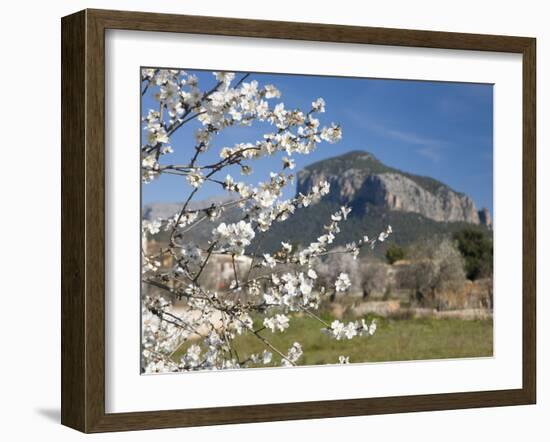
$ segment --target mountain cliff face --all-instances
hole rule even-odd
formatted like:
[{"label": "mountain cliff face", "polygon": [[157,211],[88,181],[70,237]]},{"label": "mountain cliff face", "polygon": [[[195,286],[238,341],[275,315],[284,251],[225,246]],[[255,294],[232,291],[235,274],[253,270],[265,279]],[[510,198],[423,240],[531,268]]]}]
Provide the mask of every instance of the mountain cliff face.
[{"label": "mountain cliff face", "polygon": [[490,226],[490,217],[487,209],[478,212],[472,199],[465,195],[455,191],[435,179],[409,174],[387,166],[382,163],[371,154],[363,151],[354,151],[338,157],[327,159],[304,168],[298,174],[297,193],[307,193],[315,185],[324,179],[331,184],[331,191],[328,198],[340,204],[347,204],[360,211],[366,211],[369,205],[395,211],[418,213],[429,219],[440,222],[463,222]]}]

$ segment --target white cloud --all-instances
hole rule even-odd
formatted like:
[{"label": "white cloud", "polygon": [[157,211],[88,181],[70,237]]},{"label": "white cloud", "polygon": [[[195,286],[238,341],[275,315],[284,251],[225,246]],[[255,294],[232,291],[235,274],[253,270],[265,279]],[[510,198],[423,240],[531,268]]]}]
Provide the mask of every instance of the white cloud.
[{"label": "white cloud", "polygon": [[355,123],[363,127],[364,129],[375,133],[382,137],[398,141],[402,143],[417,147],[414,151],[418,154],[436,163],[441,159],[443,150],[451,144],[446,140],[432,137],[428,137],[418,133],[389,128],[385,126],[375,122],[371,119],[365,118],[364,114],[360,119],[357,114],[351,113],[349,116]]}]

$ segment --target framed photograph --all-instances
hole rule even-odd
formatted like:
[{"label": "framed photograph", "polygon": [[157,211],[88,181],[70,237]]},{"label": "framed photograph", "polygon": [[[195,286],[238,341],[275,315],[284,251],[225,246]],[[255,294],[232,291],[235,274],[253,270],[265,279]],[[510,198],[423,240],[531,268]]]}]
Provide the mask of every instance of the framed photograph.
[{"label": "framed photograph", "polygon": [[97,10],[87,10],[62,18],[62,423],[85,433],[528,404],[536,401],[535,288],[536,275],[535,38]]}]

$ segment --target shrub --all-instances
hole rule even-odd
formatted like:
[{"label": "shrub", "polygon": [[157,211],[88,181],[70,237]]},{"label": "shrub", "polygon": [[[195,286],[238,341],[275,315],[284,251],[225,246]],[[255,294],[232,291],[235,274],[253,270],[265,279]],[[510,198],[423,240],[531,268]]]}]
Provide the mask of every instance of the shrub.
[{"label": "shrub", "polygon": [[388,273],[385,265],[374,261],[369,261],[362,262],[361,269],[361,284],[363,296],[365,300],[373,293],[383,293],[389,297]]},{"label": "shrub", "polygon": [[397,261],[404,259],[406,255],[405,250],[405,249],[395,244],[391,244],[388,248],[385,255],[387,262],[391,265],[392,265]]},{"label": "shrub", "polygon": [[453,238],[457,243],[458,249],[464,258],[466,275],[468,279],[473,280],[481,278],[490,277],[493,272],[493,240],[481,231],[472,228],[468,228],[454,234]]},{"label": "shrub", "polygon": [[449,290],[454,291],[462,287],[465,281],[464,261],[460,253],[450,240],[446,239],[439,242],[433,240],[417,246],[413,250],[412,263],[399,271],[397,275],[398,284],[403,288],[407,288],[413,290],[417,301],[425,305],[427,300],[434,304],[436,300],[436,293]]}]

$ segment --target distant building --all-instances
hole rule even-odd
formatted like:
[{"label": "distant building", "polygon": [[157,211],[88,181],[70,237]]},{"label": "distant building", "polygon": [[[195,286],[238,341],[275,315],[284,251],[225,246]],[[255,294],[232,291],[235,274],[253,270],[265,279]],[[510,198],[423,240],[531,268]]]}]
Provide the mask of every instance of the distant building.
[{"label": "distant building", "polygon": [[[231,283],[235,278],[235,272],[233,265],[232,257],[228,255],[213,255],[210,259],[205,271],[205,273],[209,276],[209,280],[205,282],[216,290],[220,290],[227,289]],[[245,277],[252,263],[252,258],[244,255],[235,257],[235,267],[239,279]]]},{"label": "distant building", "polygon": [[147,239],[142,242],[143,253],[149,257],[155,257],[155,260],[160,262],[161,268],[164,269],[171,268],[174,264],[174,260],[172,255],[168,251],[168,242],[162,242],[152,239]]},{"label": "distant building", "polygon": [[[213,290],[222,290],[228,288],[235,277],[235,271],[233,267],[233,261],[231,255],[214,254],[210,256],[208,263],[203,272],[200,279],[203,285]],[[147,239],[142,242],[143,251],[146,256],[153,257],[160,263],[161,270],[165,271],[172,268],[175,263],[174,258],[168,250],[168,243],[159,241],[152,239]],[[252,263],[252,258],[245,255],[235,257],[235,268],[240,279],[245,277]]]}]

